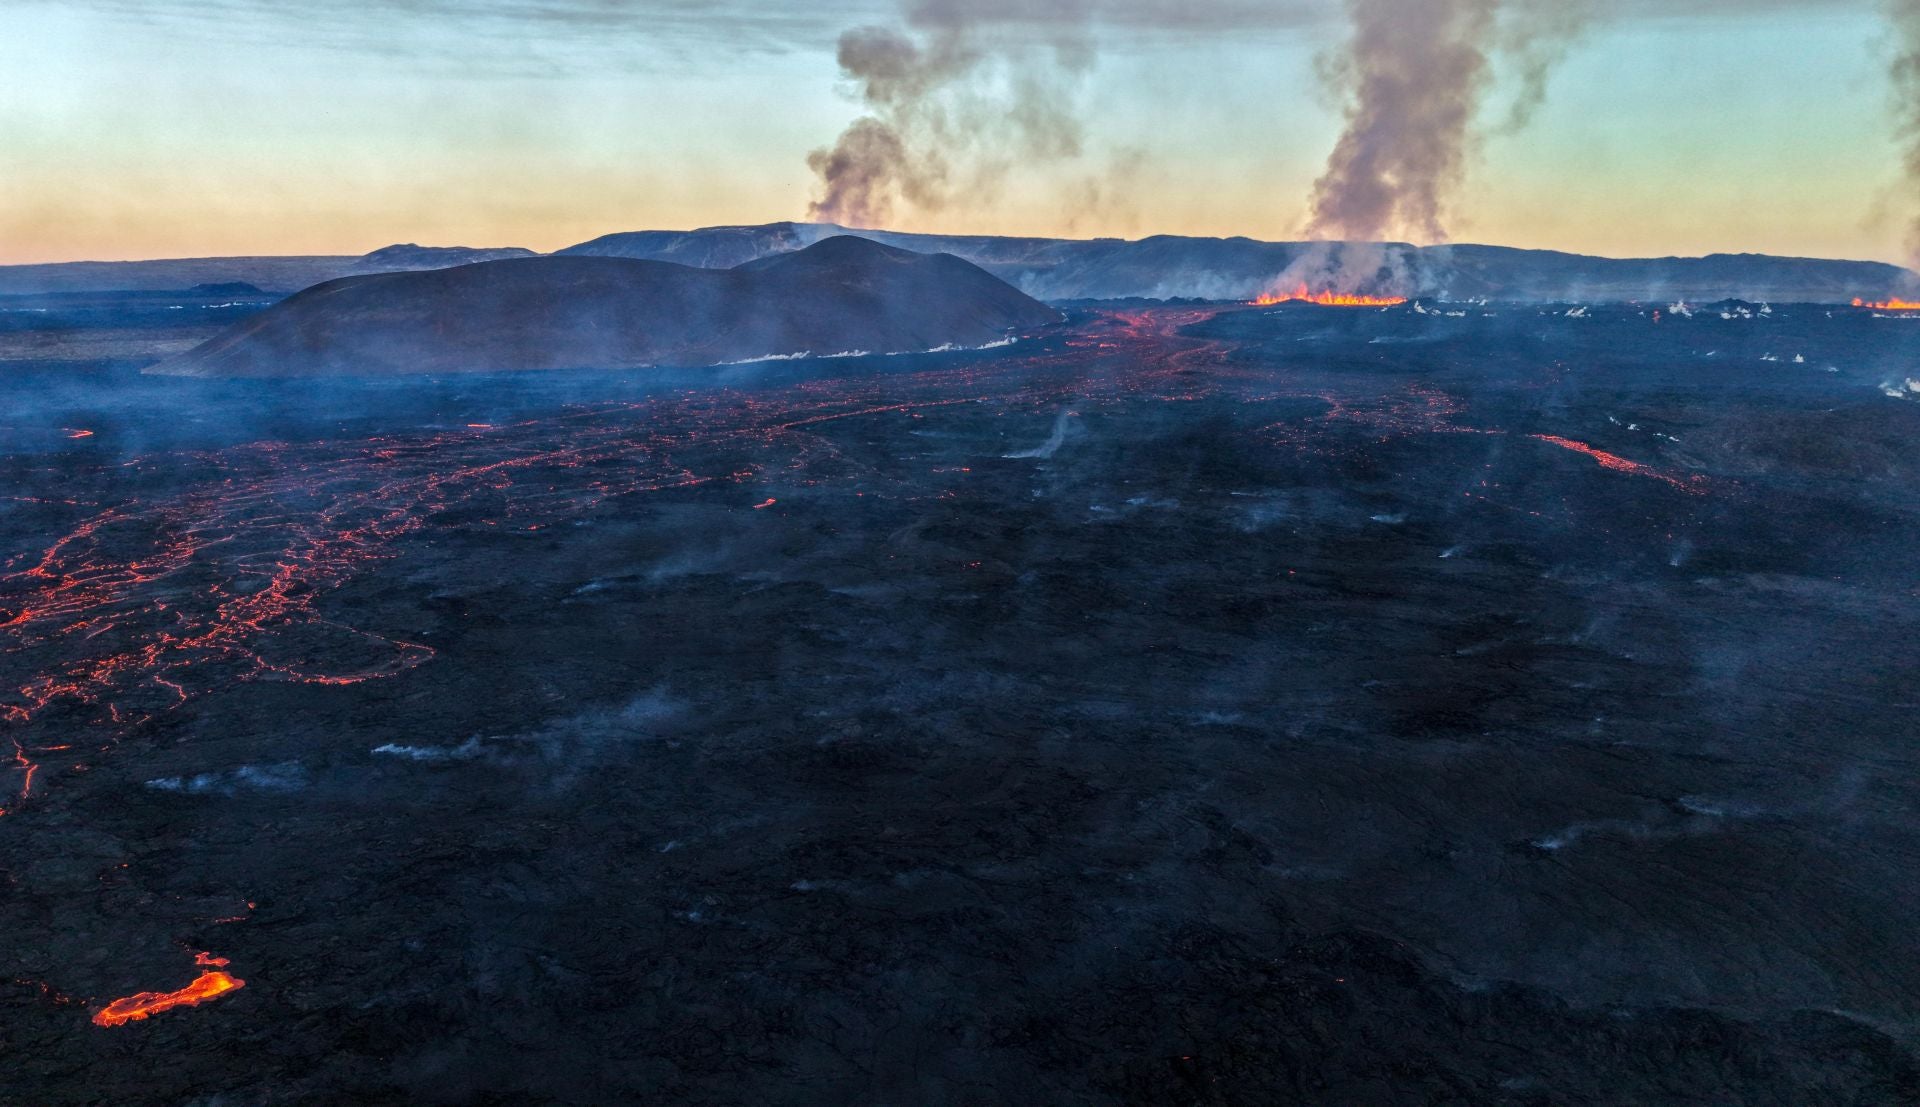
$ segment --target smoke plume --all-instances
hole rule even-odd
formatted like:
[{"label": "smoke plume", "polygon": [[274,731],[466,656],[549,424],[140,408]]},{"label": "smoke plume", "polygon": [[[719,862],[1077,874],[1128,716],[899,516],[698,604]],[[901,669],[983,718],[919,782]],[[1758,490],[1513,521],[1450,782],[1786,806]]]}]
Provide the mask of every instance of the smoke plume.
[{"label": "smoke plume", "polygon": [[1553,69],[1563,61],[1594,15],[1593,0],[1508,0],[1496,37],[1496,49],[1511,62],[1518,89],[1500,132],[1513,133],[1525,128],[1545,99],[1548,81]]},{"label": "smoke plume", "polygon": [[1359,295],[1414,295],[1426,290],[1409,251],[1404,247],[1367,241],[1341,242],[1314,242],[1292,260],[1285,270],[1270,282],[1264,291],[1286,295],[1302,290]]},{"label": "smoke plume", "polygon": [[[1890,15],[1897,33],[1896,54],[1892,69],[1899,140],[1903,146],[1906,173],[1916,192],[1920,192],[1920,0],[1889,0]],[[1920,262],[1920,216],[1917,216],[1909,231],[1908,248],[1914,259]]]},{"label": "smoke plume", "polygon": [[1428,242],[1445,241],[1444,202],[1461,177],[1476,140],[1475,121],[1493,78],[1492,56],[1497,53],[1513,61],[1520,87],[1507,126],[1521,127],[1544,98],[1547,77],[1585,22],[1588,0],[1423,0],[1416,5],[1397,0],[1346,0],[1352,34],[1343,52],[1326,63],[1327,76],[1347,94],[1346,126],[1313,193],[1310,236],[1371,241],[1397,234]]},{"label": "smoke plume", "polygon": [[1074,12],[1058,13],[1042,25],[1003,26],[1008,10],[990,0],[921,0],[905,15],[906,30],[866,26],[845,32],[838,42],[838,62],[866,109],[830,147],[810,153],[809,164],[821,180],[821,195],[810,207],[811,217],[858,228],[883,225],[899,202],[927,212],[942,210],[963,190],[973,199],[989,198],[1001,177],[1018,164],[1076,156],[1081,150],[1082,128],[1073,110],[1074,94],[1093,57],[1086,20]]}]

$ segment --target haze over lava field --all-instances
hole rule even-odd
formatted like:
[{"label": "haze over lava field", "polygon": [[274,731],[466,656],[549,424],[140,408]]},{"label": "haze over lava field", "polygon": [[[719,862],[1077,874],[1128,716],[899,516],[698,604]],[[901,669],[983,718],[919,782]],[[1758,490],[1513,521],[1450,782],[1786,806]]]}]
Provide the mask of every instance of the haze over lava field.
[{"label": "haze over lava field", "polygon": [[1666,307],[1095,305],[991,352],[785,362],[646,378],[573,373],[415,380],[226,382],[144,378],[135,370],[229,320],[229,293],[161,318],[165,305],[117,306],[55,343],[16,328],[0,348],[0,716],[0,920],[11,954],[0,992],[0,1103],[1603,1103],[1898,1104],[1920,1100],[1920,966],[1907,947],[1920,919],[1920,751],[1912,741],[1920,651],[1919,320],[1867,309],[1729,304],[1676,316]]}]

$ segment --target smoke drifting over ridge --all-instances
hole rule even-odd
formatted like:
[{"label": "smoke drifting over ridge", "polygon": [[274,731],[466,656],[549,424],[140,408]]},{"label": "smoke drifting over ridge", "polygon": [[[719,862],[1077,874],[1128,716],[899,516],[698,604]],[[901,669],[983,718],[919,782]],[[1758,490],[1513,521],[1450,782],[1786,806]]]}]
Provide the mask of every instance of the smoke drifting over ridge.
[{"label": "smoke drifting over ridge", "polygon": [[1547,76],[1587,21],[1587,0],[1438,0],[1411,6],[1395,0],[1346,0],[1352,34],[1343,51],[1326,63],[1326,77],[1347,92],[1347,124],[1311,197],[1310,236],[1370,241],[1398,234],[1434,243],[1447,239],[1442,213],[1448,195],[1462,176],[1476,139],[1475,122],[1492,82],[1494,53],[1513,60],[1521,86],[1506,127],[1522,127],[1544,98]]},{"label": "smoke drifting over ridge", "polygon": [[[1896,54],[1892,69],[1898,135],[1903,146],[1905,171],[1909,182],[1920,192],[1920,0],[1889,0],[1889,13],[1897,34]],[[1916,216],[1909,230],[1907,248],[1913,259],[1920,262],[1920,216]]]},{"label": "smoke drifting over ridge", "polygon": [[1083,130],[1073,110],[1074,94],[1093,57],[1087,18],[1077,7],[1016,35],[995,33],[1005,14],[987,0],[920,0],[906,15],[907,30],[868,26],[845,31],[838,42],[838,61],[844,75],[856,83],[867,112],[844,131],[832,147],[813,151],[807,160],[822,182],[822,195],[810,205],[810,217],[851,226],[874,227],[884,223],[902,200],[923,211],[940,211],[962,187],[975,196],[989,194],[1013,164],[1073,157],[1081,152]]}]

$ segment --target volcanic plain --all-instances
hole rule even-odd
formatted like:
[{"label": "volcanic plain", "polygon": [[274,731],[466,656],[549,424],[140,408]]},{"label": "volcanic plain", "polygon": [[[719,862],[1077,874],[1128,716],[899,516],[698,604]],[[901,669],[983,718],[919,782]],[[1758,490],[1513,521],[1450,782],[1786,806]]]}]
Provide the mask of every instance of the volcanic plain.
[{"label": "volcanic plain", "polygon": [[0,1103],[19,1104],[547,1103],[1892,1104],[1920,1102],[1920,882],[1920,564],[1920,318],[1829,305],[1066,305],[1067,319],[993,351],[784,362],[701,371],[226,382],[140,375],[248,309],[215,292],[178,311],[143,300],[0,330],[0,911]]}]

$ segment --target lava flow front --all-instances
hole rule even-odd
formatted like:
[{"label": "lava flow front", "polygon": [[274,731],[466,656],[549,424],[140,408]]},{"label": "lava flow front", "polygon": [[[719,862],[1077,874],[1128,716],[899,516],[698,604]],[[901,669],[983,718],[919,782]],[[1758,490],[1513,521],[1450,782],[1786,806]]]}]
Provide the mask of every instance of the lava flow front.
[{"label": "lava flow front", "polygon": [[143,992],[114,1000],[92,1016],[93,1024],[103,1027],[112,1027],[146,1019],[163,1011],[182,1006],[195,1006],[244,987],[246,982],[224,971],[228,959],[199,953],[194,962],[206,970],[187,986],[172,992]]},{"label": "lava flow front", "polygon": [[1304,284],[1291,291],[1270,292],[1261,295],[1253,301],[1254,306],[1270,306],[1291,302],[1301,302],[1334,307],[1389,307],[1404,304],[1408,301],[1403,297],[1366,295],[1328,291],[1312,292]]},{"label": "lava flow front", "polygon": [[1897,298],[1892,298],[1885,301],[1871,302],[1856,297],[1852,302],[1852,307],[1888,311],[1920,311],[1920,301],[1913,301]]}]

